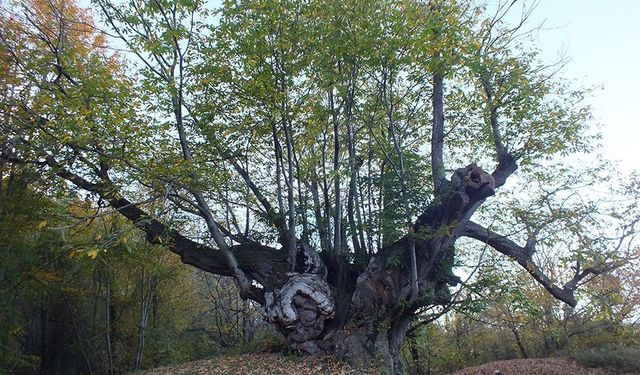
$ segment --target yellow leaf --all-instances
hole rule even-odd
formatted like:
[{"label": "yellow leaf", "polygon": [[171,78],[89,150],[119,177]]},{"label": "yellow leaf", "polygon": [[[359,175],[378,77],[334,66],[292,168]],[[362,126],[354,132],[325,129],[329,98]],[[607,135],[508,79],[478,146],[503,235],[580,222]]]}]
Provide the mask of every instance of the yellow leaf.
[{"label": "yellow leaf", "polygon": [[37,225],[36,229],[39,230],[43,229],[47,224],[47,222],[48,221],[44,220],[42,221]]},{"label": "yellow leaf", "polygon": [[96,258],[98,254],[98,250],[97,249],[93,249],[95,250],[92,250],[88,252],[87,251],[87,256],[92,257],[90,258],[94,259]]}]

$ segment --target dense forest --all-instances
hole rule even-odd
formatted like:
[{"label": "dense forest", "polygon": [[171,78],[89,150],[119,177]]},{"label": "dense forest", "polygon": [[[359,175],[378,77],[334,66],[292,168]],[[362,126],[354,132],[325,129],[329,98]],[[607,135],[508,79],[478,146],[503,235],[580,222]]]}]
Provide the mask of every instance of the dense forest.
[{"label": "dense forest", "polygon": [[268,351],[334,357],[356,367],[374,366],[384,373],[440,374],[498,359],[570,356],[597,364],[623,364],[633,371],[640,349],[640,246],[636,238],[640,219],[640,175],[620,176],[602,155],[587,98],[590,91],[561,75],[565,61],[544,62],[534,44],[538,27],[527,22],[534,7],[514,1],[485,4],[468,0],[225,1],[221,4],[192,0],[121,1],[25,0],[0,4],[0,372],[27,374],[121,373],[229,353]]}]

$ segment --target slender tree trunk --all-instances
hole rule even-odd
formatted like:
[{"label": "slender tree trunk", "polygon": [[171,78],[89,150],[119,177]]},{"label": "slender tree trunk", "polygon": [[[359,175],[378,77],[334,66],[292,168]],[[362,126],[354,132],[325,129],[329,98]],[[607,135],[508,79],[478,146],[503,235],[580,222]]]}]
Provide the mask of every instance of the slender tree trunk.
[{"label": "slender tree trunk", "polygon": [[284,207],[281,178],[282,152],[280,143],[278,139],[277,130],[275,122],[272,122],[271,126],[272,128],[272,133],[274,150],[275,162],[276,193],[278,204],[278,208],[280,213],[284,212]]},{"label": "slender tree trunk", "polygon": [[408,338],[408,344],[409,350],[413,364],[413,369],[416,375],[420,375],[424,374],[420,352],[415,335],[410,335]]},{"label": "slender tree trunk", "polygon": [[513,335],[520,352],[522,356],[522,358],[529,358],[525,347],[522,341],[518,331],[516,327],[512,326],[509,327]]},{"label": "slender tree trunk", "polygon": [[47,333],[48,321],[47,317],[48,313],[48,309],[46,305],[43,304],[40,309],[40,346],[39,350],[40,354],[40,374],[46,374],[48,366],[47,359],[48,359],[47,352]]},{"label": "slender tree trunk", "polygon": [[317,228],[320,241],[321,249],[325,251],[329,251],[330,247],[328,237],[328,229],[325,221],[329,219],[323,217],[318,188],[318,184],[315,178],[311,183],[311,192],[314,204],[314,211],[316,223]]},{"label": "slender tree trunk", "polygon": [[140,282],[140,319],[138,335],[138,347],[136,353],[134,367],[134,371],[139,371],[141,368],[145,343],[145,337],[149,313],[151,309],[152,301],[155,291],[155,287],[157,283],[157,277],[154,275],[148,278],[146,270],[143,267]]},{"label": "slender tree trunk", "polygon": [[107,374],[113,374],[114,368],[113,370],[114,359],[112,347],[113,347],[113,337],[114,331],[112,321],[114,310],[112,302],[112,291],[109,270],[109,266],[107,261],[105,261],[105,269],[106,267],[105,276],[105,336],[107,356]]},{"label": "slender tree trunk", "polygon": [[[374,192],[372,180],[373,173],[372,172],[373,149],[371,146],[371,142],[369,142],[367,164],[367,200],[368,198],[367,207],[367,216],[371,222],[372,221],[375,220],[373,214],[374,200]],[[373,254],[374,246],[374,235],[371,230],[367,230],[367,247],[369,255]],[[367,225],[369,227],[374,227],[372,222]]]},{"label": "slender tree trunk", "polygon": [[86,338],[86,331],[83,336],[80,331],[81,327],[76,321],[76,312],[71,305],[72,304],[67,303],[67,307],[72,326],[73,328],[76,341],[81,350],[82,355],[86,366],[86,370],[89,374],[93,373],[91,362],[88,356],[85,343],[88,344],[91,342]]},{"label": "slender tree trunk", "polygon": [[308,203],[308,193],[307,189],[303,189],[303,186],[308,187],[302,184],[301,179],[302,181],[299,159],[294,151],[293,157],[294,155],[295,169],[297,178],[296,179],[300,210],[299,210],[298,214],[300,217],[302,222],[302,226],[301,243],[310,243],[310,233],[308,219],[307,215]]},{"label": "slender tree trunk", "polygon": [[340,140],[338,114],[335,106],[332,87],[328,94],[329,102],[329,107],[332,114],[334,144],[333,167],[333,172],[335,204],[334,225],[334,255],[342,253],[342,228],[341,224],[342,218],[341,206],[340,177],[339,169],[340,157]]},{"label": "slender tree trunk", "polygon": [[293,141],[289,122],[287,120],[285,115],[283,119],[284,124],[287,158],[287,165],[288,169],[287,174],[287,191],[288,213],[288,246],[292,265],[295,263],[296,245],[297,240],[295,231],[296,223],[296,212],[294,180]]}]

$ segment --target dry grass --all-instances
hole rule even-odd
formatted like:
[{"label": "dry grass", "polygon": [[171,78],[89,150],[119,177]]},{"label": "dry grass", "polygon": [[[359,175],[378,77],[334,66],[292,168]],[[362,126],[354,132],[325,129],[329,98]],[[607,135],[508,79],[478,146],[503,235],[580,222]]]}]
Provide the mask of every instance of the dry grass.
[{"label": "dry grass", "polygon": [[186,363],[175,366],[158,368],[141,372],[139,375],[202,375],[206,374],[219,375],[282,375],[333,374],[337,375],[358,374],[363,373],[352,369],[347,365],[336,361],[328,357],[320,358],[285,356],[279,354],[259,353],[228,356],[222,356],[209,360],[204,360]]},{"label": "dry grass", "polygon": [[[353,369],[347,365],[336,361],[328,357],[320,358],[285,356],[279,354],[260,353],[250,354],[221,356],[213,359],[196,361],[173,366],[157,368],[141,372],[137,375],[236,375],[295,375],[324,374],[328,375],[367,374]],[[519,359],[493,362],[457,371],[449,375],[495,375],[498,369],[502,375],[608,375],[623,374],[613,370],[598,368],[586,368],[569,359],[559,358],[550,358],[548,359]],[[370,375],[377,374],[377,371],[370,371]]]},{"label": "dry grass", "polygon": [[492,362],[482,365],[468,368],[455,372],[449,375],[495,375],[497,369],[501,375],[605,375],[622,374],[613,370],[598,368],[586,368],[569,359],[559,358],[546,358],[544,359],[518,359]]}]

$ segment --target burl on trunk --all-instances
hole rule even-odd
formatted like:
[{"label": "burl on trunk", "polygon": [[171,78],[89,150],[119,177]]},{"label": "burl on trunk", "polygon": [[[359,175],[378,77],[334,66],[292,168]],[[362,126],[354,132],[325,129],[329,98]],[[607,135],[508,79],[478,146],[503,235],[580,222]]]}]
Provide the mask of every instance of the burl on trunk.
[{"label": "burl on trunk", "polygon": [[[266,293],[265,313],[268,321],[274,324],[286,337],[292,349],[314,355],[331,354],[356,366],[376,365],[387,373],[402,373],[399,352],[410,323],[418,308],[450,303],[449,287],[457,284],[459,280],[452,272],[455,242],[473,213],[486,198],[494,194],[495,184],[493,177],[474,164],[455,171],[450,181],[446,181],[433,201],[415,222],[412,231],[399,240],[384,247],[359,270],[340,255],[321,257],[307,245],[298,246],[298,260],[295,272],[288,273],[288,279],[281,286]],[[415,264],[412,260],[411,249],[415,249]],[[417,296],[414,291],[414,282],[417,282]],[[417,274],[417,279],[412,278],[412,273]]]}]

